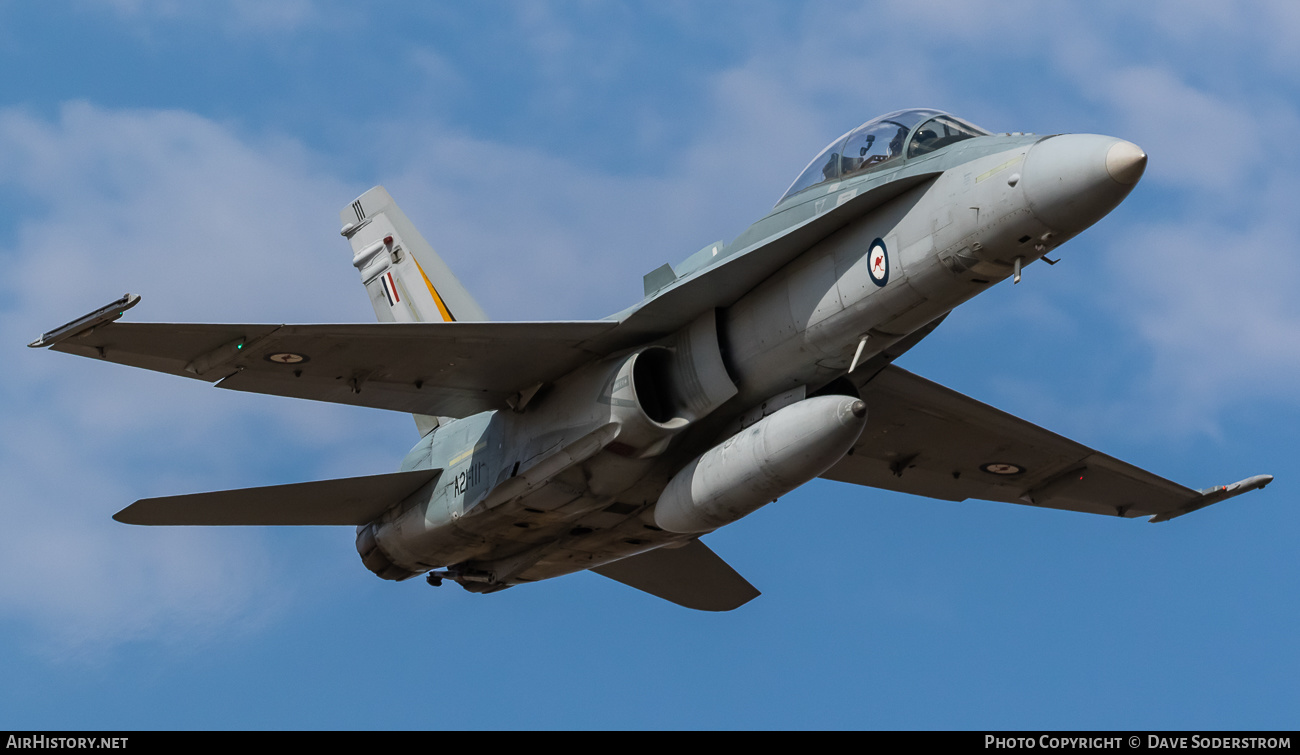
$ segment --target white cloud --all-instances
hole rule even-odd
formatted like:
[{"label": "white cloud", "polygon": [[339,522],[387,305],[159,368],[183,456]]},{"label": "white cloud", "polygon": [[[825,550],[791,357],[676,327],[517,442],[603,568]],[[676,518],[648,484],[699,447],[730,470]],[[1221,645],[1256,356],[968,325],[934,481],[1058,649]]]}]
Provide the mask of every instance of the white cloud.
[{"label": "white cloud", "polygon": [[1144,391],[1177,397],[1168,404],[1182,408],[1178,416],[1168,418],[1178,427],[1212,431],[1222,413],[1259,399],[1296,405],[1295,384],[1300,374],[1300,306],[1293,294],[1300,277],[1300,264],[1289,251],[1297,231],[1295,220],[1279,218],[1267,225],[1242,231],[1216,223],[1156,224],[1138,228],[1120,249],[1111,250],[1107,259],[1132,314],[1137,336],[1151,349],[1154,367]]},{"label": "white cloud", "polygon": [[[1132,323],[1130,341],[1118,348],[1144,353],[1146,364],[1108,406],[1092,408],[1097,416],[1142,417],[1141,425],[1172,437],[1191,431],[1215,435],[1225,414],[1252,401],[1296,403],[1290,387],[1300,370],[1300,311],[1290,294],[1300,282],[1300,267],[1288,250],[1300,229],[1293,210],[1300,148],[1290,136],[1300,127],[1300,114],[1291,99],[1278,95],[1297,82],[1293,68],[1277,71],[1270,65],[1279,48],[1261,15],[1289,25],[1286,11],[1268,4],[1232,9],[1176,3],[1142,10],[1108,11],[1077,20],[1082,30],[1056,57],[1060,71],[1094,102],[1115,133],[1139,143],[1151,156],[1146,176],[1132,199],[1145,215],[1138,223],[1109,228],[1105,264],[1110,315],[1117,323]],[[1107,24],[1126,23],[1129,35],[1151,23],[1162,31],[1149,46],[1132,49],[1102,33]]]},{"label": "white cloud", "polygon": [[[204,385],[23,348],[7,362],[0,430],[4,443],[0,474],[6,479],[4,523],[0,530],[0,602],[10,616],[35,624],[52,652],[142,637],[207,637],[203,628],[256,622],[284,598],[279,587],[292,565],[267,553],[264,532],[156,529],[123,527],[108,516],[135,498],[279,482],[274,462],[259,458],[256,449],[276,440],[317,449],[324,459],[344,457],[339,448],[368,444],[373,433],[354,410],[228,394]],[[282,141],[248,139],[196,115],[165,111],[109,111],[73,102],[51,122],[14,109],[0,111],[0,188],[21,193],[30,210],[18,220],[0,255],[10,272],[0,290],[9,315],[0,325],[0,334],[14,346],[128,291],[143,294],[142,305],[130,314],[142,320],[308,321],[353,320],[372,317],[343,242],[334,231],[337,208],[351,196],[350,188],[311,169],[304,150]],[[376,470],[374,453],[352,455],[357,475],[393,469],[397,458]],[[336,476],[326,466],[314,466],[318,477]]]},{"label": "white cloud", "polygon": [[1092,97],[1110,108],[1115,114],[1115,132],[1140,145],[1152,157],[1146,180],[1187,187],[1235,192],[1250,178],[1267,156],[1269,147],[1267,137],[1261,138],[1258,111],[1210,92],[1194,88],[1167,68],[1139,66],[1091,72],[1081,81]]},{"label": "white cloud", "polygon": [[675,263],[719,237],[732,238],[768,210],[825,137],[783,82],[749,70],[732,70],[713,76],[708,87],[709,100],[696,116],[691,142],[666,163],[643,163],[632,146],[620,156],[627,162],[592,166],[554,156],[529,145],[501,143],[456,132],[436,123],[389,122],[373,124],[380,156],[375,169],[397,201],[492,316],[501,319],[589,318],[608,315],[635,303],[641,296],[641,276],[666,262]]},{"label": "white cloud", "polygon": [[[333,232],[336,212],[353,190],[335,179],[313,172],[302,152],[283,142],[245,143],[223,125],[180,111],[108,112],[81,102],[64,106],[56,123],[47,123],[19,110],[0,111],[0,162],[8,180],[41,206],[40,218],[20,224],[11,251],[18,266],[14,281],[24,281],[52,266],[77,272],[38,292],[10,283],[35,315],[48,322],[128,289],[147,296],[149,311],[166,317],[229,317],[238,313],[255,318],[337,318],[345,289],[356,299],[355,282],[348,280],[348,248]],[[195,297],[197,290],[216,291],[218,296]]]},{"label": "white cloud", "polygon": [[[1250,69],[1230,71],[1245,89],[1258,87],[1260,74],[1282,74],[1294,81],[1300,57],[1300,6],[1289,0],[1263,0],[1242,4],[1226,4],[1213,1],[1160,0],[1159,2],[1142,4],[1142,18],[1158,30],[1163,42],[1177,44],[1184,55],[1196,55],[1214,65],[1225,50],[1237,59],[1250,61]],[[1191,60],[1191,68],[1200,61]]]}]

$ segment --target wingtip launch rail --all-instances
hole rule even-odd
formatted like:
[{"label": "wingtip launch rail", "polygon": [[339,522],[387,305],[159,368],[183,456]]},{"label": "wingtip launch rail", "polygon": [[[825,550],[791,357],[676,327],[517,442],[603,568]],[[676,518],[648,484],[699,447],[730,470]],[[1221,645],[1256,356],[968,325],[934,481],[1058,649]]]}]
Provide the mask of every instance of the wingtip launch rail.
[{"label": "wingtip launch rail", "polygon": [[27,345],[31,348],[40,348],[50,346],[67,339],[87,332],[100,325],[112,322],[123,316],[126,311],[138,304],[141,299],[139,295],[127,293],[121,298],[92,312],[44,334]]},{"label": "wingtip launch rail", "polygon": [[1229,485],[1200,490],[1200,497],[1179,509],[1172,512],[1152,516],[1148,521],[1154,523],[1164,522],[1254,490],[1262,490],[1275,479],[1272,475],[1256,475]]}]

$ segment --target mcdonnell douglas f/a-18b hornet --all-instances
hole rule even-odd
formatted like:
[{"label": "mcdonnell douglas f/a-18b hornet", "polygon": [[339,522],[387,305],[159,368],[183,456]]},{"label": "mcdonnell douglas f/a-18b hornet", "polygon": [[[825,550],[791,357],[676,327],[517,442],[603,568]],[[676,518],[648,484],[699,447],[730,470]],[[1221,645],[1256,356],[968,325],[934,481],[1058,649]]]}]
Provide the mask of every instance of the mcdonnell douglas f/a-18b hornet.
[{"label": "mcdonnell douglas f/a-18b hornet", "polygon": [[681,605],[702,610],[734,610],[760,593],[699,539],[819,477],[953,501],[973,498],[1162,522],[1270,483],[1267,474],[1199,491],[1171,482],[919,377],[891,364],[936,328],[956,306],[1047,256],[1117,206],[1142,177],[1148,157],[1133,143],[1104,135],[993,134],[939,110],[909,109],[874,118],[837,139],[816,156],[772,210],[730,243],[717,242],[644,276],[644,299],[628,309],[599,321],[492,322],[382,187],[372,188],[341,211],[342,230],[380,323],[329,325],[116,323],[140,297],[131,295],[44,335],[30,345],[198,379],[231,389],[413,413],[421,436],[396,473],[140,500],[114,515],[120,522],[149,525],[353,525],[363,565],[384,579],[452,580],[469,591],[486,593],[587,569]]}]

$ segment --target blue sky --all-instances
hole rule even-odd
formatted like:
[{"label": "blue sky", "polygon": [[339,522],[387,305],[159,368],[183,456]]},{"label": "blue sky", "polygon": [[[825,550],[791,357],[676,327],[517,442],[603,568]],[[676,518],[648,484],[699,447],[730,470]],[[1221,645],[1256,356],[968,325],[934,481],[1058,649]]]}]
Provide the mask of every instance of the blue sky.
[{"label": "blue sky", "polygon": [[[0,243],[0,332],[9,346],[0,393],[0,728],[1295,728],[1300,704],[1296,480],[1299,353],[1300,7],[1293,2],[993,3],[412,3],[89,1],[0,4],[0,201],[9,222]],[[383,182],[494,319],[600,318],[639,299],[642,274],[741,230],[768,210],[814,153],[837,135],[882,112],[915,105],[945,109],[993,131],[1098,132],[1134,140],[1151,155],[1146,177],[1122,207],[1061,250],[1062,265],[1029,267],[1021,286],[1000,285],[960,309],[901,366],[1194,488],[1271,472],[1274,486],[1163,525],[981,502],[943,503],[818,480],[706,540],[765,594],[727,615],[693,613],[587,573],[487,596],[377,579],[360,565],[349,529],[145,529],[116,524],[109,516],[136,498],[393,471],[417,435],[409,416],[213,390],[209,385],[24,348],[39,333],[130,291],[144,296],[133,321],[364,322],[374,318],[337,230],[337,211],[370,186]]]}]

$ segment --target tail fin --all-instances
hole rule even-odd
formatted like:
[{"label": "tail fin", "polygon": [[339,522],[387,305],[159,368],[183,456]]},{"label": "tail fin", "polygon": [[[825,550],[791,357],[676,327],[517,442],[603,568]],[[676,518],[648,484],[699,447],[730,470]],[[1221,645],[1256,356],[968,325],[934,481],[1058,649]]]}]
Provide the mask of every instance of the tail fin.
[{"label": "tail fin", "polygon": [[349,239],[354,254],[353,264],[358,268],[380,322],[426,322],[487,321],[486,314],[428,243],[415,228],[382,186],[375,186],[341,211],[342,235]]}]

